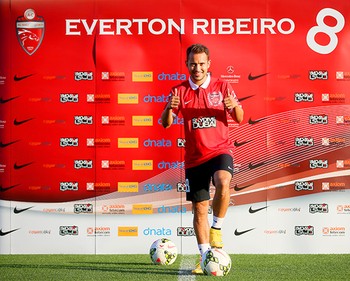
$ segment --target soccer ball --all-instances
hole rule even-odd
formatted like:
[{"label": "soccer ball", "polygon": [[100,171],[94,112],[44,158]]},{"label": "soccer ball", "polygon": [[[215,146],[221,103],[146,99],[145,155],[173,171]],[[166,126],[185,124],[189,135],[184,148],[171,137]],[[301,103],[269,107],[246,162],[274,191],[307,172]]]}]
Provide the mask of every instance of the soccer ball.
[{"label": "soccer ball", "polygon": [[153,263],[157,265],[170,265],[174,263],[177,257],[177,249],[175,244],[170,240],[166,238],[162,238],[153,242],[150,248],[150,257]]},{"label": "soccer ball", "polygon": [[229,256],[224,250],[217,248],[213,248],[208,250],[203,254],[201,263],[201,267],[205,275],[218,276],[226,276],[229,272],[231,268],[231,260]]}]

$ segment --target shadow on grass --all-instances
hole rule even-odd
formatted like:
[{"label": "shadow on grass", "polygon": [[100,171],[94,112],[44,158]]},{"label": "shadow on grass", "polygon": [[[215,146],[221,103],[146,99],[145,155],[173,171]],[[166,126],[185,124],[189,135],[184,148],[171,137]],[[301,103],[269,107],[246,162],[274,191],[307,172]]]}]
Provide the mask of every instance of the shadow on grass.
[{"label": "shadow on grass", "polygon": [[0,264],[0,271],[7,268],[10,269],[35,269],[39,270],[41,269],[48,270],[46,269],[59,271],[66,270],[88,271],[105,272],[122,273],[135,274],[145,274],[168,275],[190,275],[192,271],[188,270],[180,270],[176,267],[168,266],[154,265],[150,263],[137,262],[133,263],[127,262],[69,262],[69,264],[57,264],[53,265],[49,264],[39,264],[35,265],[31,264]]}]

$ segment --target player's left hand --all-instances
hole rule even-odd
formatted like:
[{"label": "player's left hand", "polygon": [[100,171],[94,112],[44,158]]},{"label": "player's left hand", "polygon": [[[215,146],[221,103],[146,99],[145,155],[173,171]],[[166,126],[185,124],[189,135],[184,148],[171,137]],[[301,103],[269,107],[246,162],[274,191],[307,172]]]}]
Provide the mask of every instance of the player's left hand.
[{"label": "player's left hand", "polygon": [[224,98],[224,105],[226,109],[230,112],[232,112],[233,109],[237,106],[238,106],[238,104],[236,100],[233,96],[230,90],[228,88],[227,90],[227,96],[228,97]]}]

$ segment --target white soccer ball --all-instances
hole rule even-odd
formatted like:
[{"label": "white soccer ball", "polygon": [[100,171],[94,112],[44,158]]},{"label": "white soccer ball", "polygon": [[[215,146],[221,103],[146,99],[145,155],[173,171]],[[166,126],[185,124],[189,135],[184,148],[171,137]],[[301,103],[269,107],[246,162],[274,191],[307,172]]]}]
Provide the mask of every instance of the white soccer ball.
[{"label": "white soccer ball", "polygon": [[162,238],[153,242],[150,248],[150,256],[153,263],[157,265],[170,265],[174,263],[177,257],[177,248],[175,244],[170,240],[166,238]]},{"label": "white soccer ball", "polygon": [[223,250],[218,248],[213,248],[208,250],[203,254],[201,263],[201,267],[205,275],[216,276],[226,276],[229,272],[231,268],[231,259],[229,255]]}]

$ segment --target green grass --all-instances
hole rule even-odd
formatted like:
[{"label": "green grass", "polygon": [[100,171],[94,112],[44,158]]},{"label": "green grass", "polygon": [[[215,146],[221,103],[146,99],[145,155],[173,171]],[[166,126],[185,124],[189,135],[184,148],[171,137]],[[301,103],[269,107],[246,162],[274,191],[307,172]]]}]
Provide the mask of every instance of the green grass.
[{"label": "green grass", "polygon": [[[149,255],[0,255],[0,280],[4,281],[11,280],[47,280],[52,281],[57,280],[61,281],[70,280],[118,280],[129,281],[138,280],[142,281],[147,280],[157,281],[174,280],[190,280],[185,276],[191,274],[189,269],[180,269],[182,259],[189,259],[194,260],[194,256],[184,255],[179,255],[175,263],[170,266],[161,266],[151,265]],[[233,266],[229,275],[220,279],[227,280],[319,280],[350,280],[350,254],[344,255],[231,255]],[[220,277],[196,276],[194,280],[212,280]]]}]

